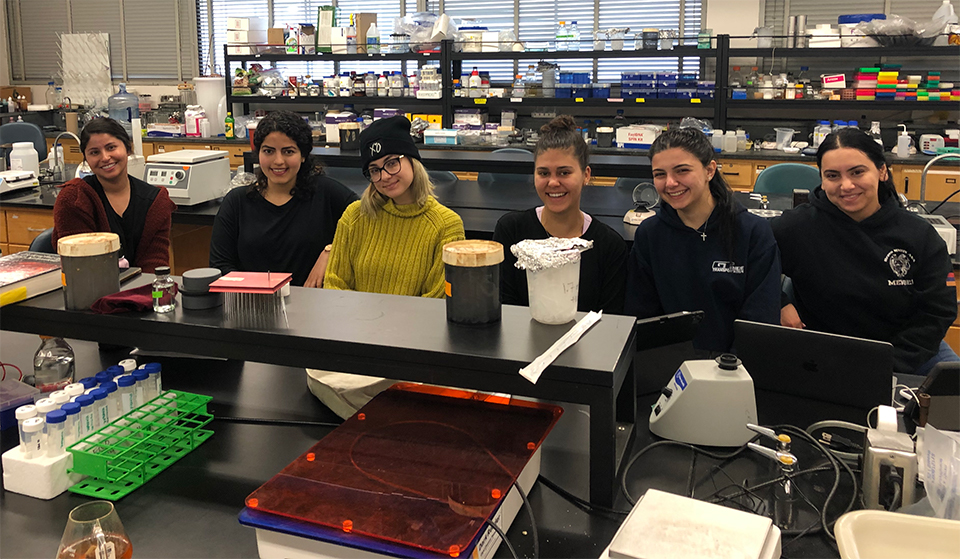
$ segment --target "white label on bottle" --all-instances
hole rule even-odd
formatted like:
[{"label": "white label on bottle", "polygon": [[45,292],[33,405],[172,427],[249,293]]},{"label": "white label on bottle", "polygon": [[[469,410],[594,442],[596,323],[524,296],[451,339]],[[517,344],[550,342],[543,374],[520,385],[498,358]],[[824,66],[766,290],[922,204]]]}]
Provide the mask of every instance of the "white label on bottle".
[{"label": "white label on bottle", "polygon": [[108,425],[110,421],[109,416],[109,407],[105,403],[99,407],[101,425],[104,426]]},{"label": "white label on bottle", "polygon": [[125,414],[130,412],[134,407],[134,394],[132,390],[131,392],[124,394],[121,396],[123,407],[123,413]]},{"label": "white label on bottle", "polygon": [[85,413],[82,419],[83,421],[85,433],[86,434],[94,433],[96,431],[95,424],[95,417],[92,411]]},{"label": "white label on bottle", "polygon": [[23,160],[20,158],[15,158],[11,156],[10,161],[10,170],[23,170]]},{"label": "white label on bottle", "polygon": [[96,559],[116,559],[116,547],[114,542],[109,541],[105,542],[103,553],[98,545],[96,549],[95,555]]}]

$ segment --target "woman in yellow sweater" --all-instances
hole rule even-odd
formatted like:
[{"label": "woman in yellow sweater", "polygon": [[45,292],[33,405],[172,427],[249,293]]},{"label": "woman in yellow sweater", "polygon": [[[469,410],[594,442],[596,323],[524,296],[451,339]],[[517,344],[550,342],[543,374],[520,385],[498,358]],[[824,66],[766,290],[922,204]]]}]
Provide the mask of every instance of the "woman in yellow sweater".
[{"label": "woman in yellow sweater", "polygon": [[361,199],[348,206],[339,220],[324,281],[324,288],[439,298],[444,296],[444,267],[441,256],[444,243],[465,239],[462,220],[456,213],[442,205],[433,196],[433,186],[410,134],[410,122],[404,117],[398,116],[376,121],[360,134],[361,169],[370,182]]},{"label": "woman in yellow sweater", "polygon": [[[360,199],[350,204],[343,213],[337,226],[323,283],[323,288],[434,298],[444,298],[444,265],[442,261],[442,247],[447,243],[465,238],[462,220],[456,213],[440,204],[433,196],[433,186],[410,134],[410,123],[404,116],[377,120],[360,134],[361,170],[371,182]],[[390,379],[312,369],[307,369],[309,390],[343,419],[349,417],[377,394],[396,382]]]}]

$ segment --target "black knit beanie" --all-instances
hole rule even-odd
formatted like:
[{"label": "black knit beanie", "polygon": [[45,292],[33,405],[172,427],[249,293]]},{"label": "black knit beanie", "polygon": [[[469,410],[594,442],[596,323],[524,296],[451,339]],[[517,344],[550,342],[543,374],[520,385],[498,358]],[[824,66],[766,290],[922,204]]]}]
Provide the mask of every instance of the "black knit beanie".
[{"label": "black knit beanie", "polygon": [[405,116],[395,116],[389,118],[381,119],[373,122],[369,127],[362,131],[359,138],[360,146],[361,170],[367,169],[371,162],[388,155],[403,155],[420,160],[420,154],[410,134],[411,123]]}]

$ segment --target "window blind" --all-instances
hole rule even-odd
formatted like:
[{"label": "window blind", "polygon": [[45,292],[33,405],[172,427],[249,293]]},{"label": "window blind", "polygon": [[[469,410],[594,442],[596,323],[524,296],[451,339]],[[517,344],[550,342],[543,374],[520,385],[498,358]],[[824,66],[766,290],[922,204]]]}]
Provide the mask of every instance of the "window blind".
[{"label": "window blind", "polygon": [[[775,33],[782,34],[785,29],[785,22],[789,16],[807,15],[807,26],[829,23],[836,26],[838,16],[848,14],[883,13],[888,15],[895,14],[912,19],[918,23],[930,22],[934,13],[942,5],[942,0],[847,0],[841,3],[829,0],[768,0],[764,0],[764,17],[765,25],[774,27]],[[950,0],[956,12],[960,14],[960,0]],[[884,10],[889,2],[889,10]],[[789,3],[789,13],[785,12]]]},{"label": "window blind", "polygon": [[60,75],[59,36],[64,33],[109,33],[112,76],[117,80],[156,79],[176,79],[193,76],[196,68],[196,23],[195,0],[58,0],[6,0],[12,77],[15,82],[44,82]]}]

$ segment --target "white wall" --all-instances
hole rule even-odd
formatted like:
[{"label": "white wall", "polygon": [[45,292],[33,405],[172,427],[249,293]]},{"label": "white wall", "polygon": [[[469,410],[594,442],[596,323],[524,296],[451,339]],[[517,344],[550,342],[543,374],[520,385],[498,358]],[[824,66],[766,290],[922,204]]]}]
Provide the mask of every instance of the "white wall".
[{"label": "white wall", "polygon": [[[712,30],[714,35],[723,34],[734,36],[749,36],[753,33],[755,28],[761,26],[761,6],[764,0],[704,0],[705,5],[705,21],[703,26]],[[745,40],[731,40],[731,47],[749,47],[754,45]]]}]

